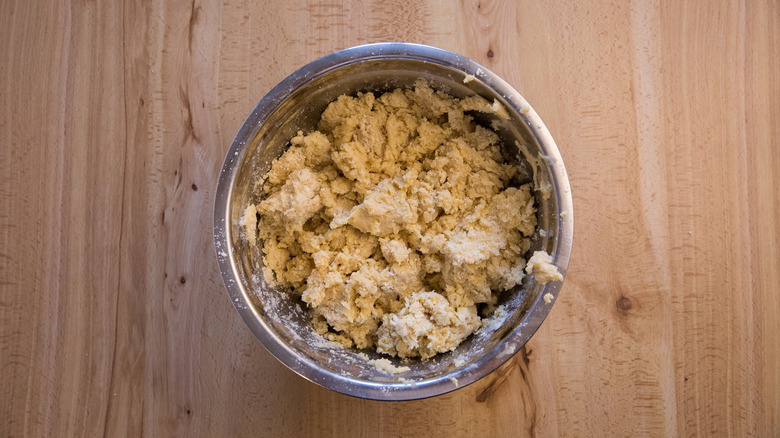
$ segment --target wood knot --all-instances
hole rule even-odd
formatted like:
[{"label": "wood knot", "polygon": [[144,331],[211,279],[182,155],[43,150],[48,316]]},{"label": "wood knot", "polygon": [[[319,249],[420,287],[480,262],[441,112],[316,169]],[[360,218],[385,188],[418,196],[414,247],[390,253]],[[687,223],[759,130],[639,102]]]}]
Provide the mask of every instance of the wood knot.
[{"label": "wood knot", "polygon": [[628,297],[622,296],[617,300],[616,305],[616,307],[622,311],[626,311],[630,310],[633,306],[633,303]]},{"label": "wood knot", "polygon": [[487,57],[489,58],[493,58],[494,54],[492,50],[493,49],[489,49],[487,53]]}]

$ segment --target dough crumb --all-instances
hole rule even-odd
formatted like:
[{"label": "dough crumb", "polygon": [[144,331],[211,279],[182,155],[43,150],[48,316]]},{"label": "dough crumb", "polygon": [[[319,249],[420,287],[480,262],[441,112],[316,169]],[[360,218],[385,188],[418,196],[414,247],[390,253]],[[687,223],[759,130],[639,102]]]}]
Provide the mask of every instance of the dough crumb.
[{"label": "dough crumb", "polygon": [[450,377],[449,379],[457,389],[458,385],[459,387],[459,383],[457,379],[458,378],[453,377]]},{"label": "dough crumb", "polygon": [[552,257],[547,253],[543,251],[535,251],[532,257],[529,259],[525,269],[526,272],[529,276],[532,272],[536,281],[542,284],[545,284],[551,281],[562,281],[563,279],[556,266],[552,264]]},{"label": "dough crumb", "polygon": [[543,297],[544,301],[546,304],[550,304],[553,301],[554,297],[551,293],[547,292]]},{"label": "dough crumb", "polygon": [[392,374],[398,374],[406,372],[410,370],[410,368],[406,366],[397,367],[393,365],[391,361],[385,358],[380,358],[367,361],[368,364],[381,371]]},{"label": "dough crumb", "polygon": [[[371,92],[340,96],[324,109],[315,131],[294,135],[286,152],[274,162],[258,187],[260,203],[246,207],[239,222],[246,232],[248,243],[262,248],[264,277],[269,284],[283,286],[304,302],[310,311],[313,329],[326,341],[345,347],[368,348],[391,356],[428,358],[453,349],[488,322],[501,324],[507,315],[500,306],[489,319],[481,319],[477,306],[495,307],[500,292],[516,287],[533,268],[538,282],[560,277],[553,265],[547,266],[537,257],[527,266],[523,256],[529,251],[537,223],[532,184],[519,185],[517,166],[505,161],[498,133],[474,122],[474,111],[508,118],[508,112],[498,100],[491,102],[477,95],[459,99],[431,88],[425,81],[418,81],[412,89],[398,89],[376,96]],[[409,367],[395,367],[385,358],[369,362],[386,372],[406,372]]]},{"label": "dough crumb", "polygon": [[463,80],[463,84],[468,83],[474,80],[475,78],[475,76],[471,74],[466,74]]}]

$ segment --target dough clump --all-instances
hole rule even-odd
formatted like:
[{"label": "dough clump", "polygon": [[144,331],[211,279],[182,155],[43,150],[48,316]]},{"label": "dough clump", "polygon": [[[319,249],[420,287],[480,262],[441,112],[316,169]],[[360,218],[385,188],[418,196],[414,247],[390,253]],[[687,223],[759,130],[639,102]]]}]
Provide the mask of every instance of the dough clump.
[{"label": "dough clump", "polygon": [[[562,281],[563,279],[556,266],[552,262],[552,257],[547,253],[543,251],[535,251],[531,258],[528,261],[525,269],[526,273],[530,275],[533,271],[536,280],[541,283],[546,283],[552,281]],[[545,296],[545,301],[549,302]]]},{"label": "dough clump", "polygon": [[[311,308],[314,328],[327,339],[347,347],[368,348],[391,355],[427,358],[453,349],[482,325],[477,305],[495,306],[498,294],[522,282],[526,265],[522,255],[528,251],[536,225],[536,210],[530,184],[521,185],[516,167],[503,160],[498,134],[475,123],[467,111],[481,111],[504,117],[507,110],[478,96],[458,100],[419,81],[412,89],[397,89],[377,97],[372,92],[339,97],[326,108],[314,133],[298,132],[287,151],[273,163],[263,185],[259,204],[249,206],[241,220],[251,244],[262,245],[266,281],[287,287]],[[536,263],[538,281],[557,280],[555,266]],[[538,276],[544,266],[544,279]]]}]

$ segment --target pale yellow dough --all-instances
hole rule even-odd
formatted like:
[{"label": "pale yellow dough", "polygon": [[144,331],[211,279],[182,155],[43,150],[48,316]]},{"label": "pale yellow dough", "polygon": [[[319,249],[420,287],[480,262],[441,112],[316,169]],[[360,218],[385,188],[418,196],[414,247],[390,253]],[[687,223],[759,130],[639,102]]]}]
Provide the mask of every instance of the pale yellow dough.
[{"label": "pale yellow dough", "polygon": [[[257,236],[262,247],[267,281],[288,287],[311,308],[314,328],[327,339],[348,347],[371,348],[390,355],[427,358],[453,349],[482,325],[476,304],[495,305],[498,293],[521,283],[526,265],[522,255],[528,251],[536,225],[536,211],[530,185],[519,185],[515,166],[504,163],[497,133],[475,124],[466,111],[482,111],[506,117],[506,109],[477,96],[459,100],[432,89],[421,81],[411,90],[398,89],[376,97],[371,93],[339,97],[326,108],[315,132],[295,135],[288,150],[271,166],[262,189],[261,202],[248,207],[242,220],[252,245]],[[536,280],[559,279],[548,272],[555,266],[536,263]]]},{"label": "pale yellow dough", "polygon": [[[560,281],[564,279],[559,272],[556,266],[552,264],[552,257],[547,253],[543,251],[535,251],[531,258],[529,259],[525,269],[527,274],[534,273],[534,277],[536,281],[543,284],[552,281]],[[549,303],[548,299],[545,295],[545,301]]]}]

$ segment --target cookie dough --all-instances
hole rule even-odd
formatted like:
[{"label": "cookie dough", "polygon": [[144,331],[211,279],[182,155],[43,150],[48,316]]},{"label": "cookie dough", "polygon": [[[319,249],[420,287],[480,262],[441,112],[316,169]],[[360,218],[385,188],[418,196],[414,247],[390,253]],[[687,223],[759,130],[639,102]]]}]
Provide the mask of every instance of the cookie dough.
[{"label": "cookie dough", "polygon": [[552,257],[547,253],[543,251],[535,251],[531,258],[528,261],[525,270],[528,275],[534,272],[534,277],[537,282],[544,283],[552,281],[560,281],[564,279],[557,268],[552,262]]},{"label": "cookie dough", "polygon": [[[453,349],[482,325],[477,305],[495,306],[498,293],[521,283],[528,269],[522,256],[530,249],[530,239],[536,228],[536,212],[530,184],[522,184],[514,166],[504,161],[497,133],[475,123],[468,111],[478,111],[508,117],[504,106],[477,96],[457,99],[435,90],[420,80],[412,89],[397,89],[377,97],[372,92],[339,97],[326,108],[315,132],[296,134],[286,152],[274,162],[264,180],[259,204],[248,206],[241,220],[251,244],[262,245],[266,281],[284,286],[301,297],[311,310],[314,328],[327,339],[347,347],[368,348],[394,356],[427,358]],[[560,279],[546,259],[533,264],[539,282]]]}]

